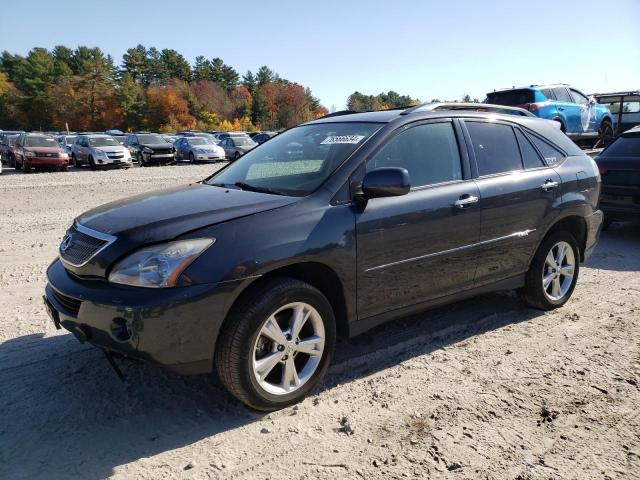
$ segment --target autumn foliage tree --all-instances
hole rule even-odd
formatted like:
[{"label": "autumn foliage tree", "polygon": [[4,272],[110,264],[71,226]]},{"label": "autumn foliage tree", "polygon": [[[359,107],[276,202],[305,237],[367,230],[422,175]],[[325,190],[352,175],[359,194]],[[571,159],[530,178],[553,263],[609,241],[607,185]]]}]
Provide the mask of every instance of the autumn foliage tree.
[{"label": "autumn foliage tree", "polygon": [[77,131],[119,128],[124,130],[155,129],[166,131],[198,127],[207,130],[245,130],[285,128],[327,114],[326,110],[307,88],[284,79],[266,66],[260,67],[255,74],[249,71],[241,77],[235,69],[219,58],[196,57],[193,67],[178,51],[138,45],[127,50],[119,67],[98,48],[80,47],[73,49],[59,45],[52,49],[34,48],[25,57],[4,51],[0,56],[0,128],[43,129],[69,129]]}]

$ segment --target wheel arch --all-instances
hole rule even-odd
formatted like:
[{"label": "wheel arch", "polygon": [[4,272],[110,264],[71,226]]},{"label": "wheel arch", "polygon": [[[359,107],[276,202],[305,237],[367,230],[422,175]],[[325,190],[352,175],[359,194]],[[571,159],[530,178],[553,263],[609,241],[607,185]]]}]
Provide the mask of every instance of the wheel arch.
[{"label": "wheel arch", "polygon": [[588,229],[586,221],[582,216],[573,214],[562,217],[555,221],[548,229],[543,237],[541,238],[540,243],[552,233],[562,230],[568,231],[577,241],[580,251],[580,261],[584,263]]},{"label": "wheel arch", "polygon": [[336,322],[336,329],[338,336],[347,337],[349,333],[348,317],[344,287],[340,278],[334,269],[323,263],[311,261],[305,261],[277,267],[263,274],[244,288],[237,296],[230,307],[223,323],[224,324],[236,305],[243,301],[265,282],[273,278],[293,278],[307,283],[315,287],[327,298],[333,309]]}]

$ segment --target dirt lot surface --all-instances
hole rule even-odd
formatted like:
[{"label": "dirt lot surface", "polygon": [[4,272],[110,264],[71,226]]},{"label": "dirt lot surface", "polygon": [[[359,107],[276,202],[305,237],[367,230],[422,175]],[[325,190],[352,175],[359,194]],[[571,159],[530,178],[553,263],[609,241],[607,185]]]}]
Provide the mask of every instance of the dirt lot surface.
[{"label": "dirt lot surface", "polygon": [[127,171],[15,174],[7,168],[0,181],[0,479],[30,478],[229,478],[292,479],[381,478],[628,479],[640,476],[640,227],[628,224],[614,225],[603,237],[593,257],[582,269],[574,296],[565,307],[548,314],[523,307],[512,293],[493,294],[391,323],[360,337],[339,343],[336,358],[321,389],[301,404],[266,416],[243,408],[208,377],[179,377],[152,366],[122,363],[128,382],[121,384],[98,349],[80,344],[66,331],[56,331],[41,305],[46,269],[66,228],[77,214],[99,204],[136,193],[199,180],[216,167],[207,165],[139,169]]}]

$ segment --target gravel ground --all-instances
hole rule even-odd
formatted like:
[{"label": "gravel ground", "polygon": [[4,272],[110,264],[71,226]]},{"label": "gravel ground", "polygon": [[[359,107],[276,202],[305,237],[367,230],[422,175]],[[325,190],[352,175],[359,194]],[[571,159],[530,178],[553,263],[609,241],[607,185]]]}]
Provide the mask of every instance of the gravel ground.
[{"label": "gravel ground", "polygon": [[152,366],[122,363],[128,382],[121,384],[99,351],[54,328],[41,304],[46,267],[56,254],[57,245],[74,216],[93,206],[140,192],[201,179],[217,167],[204,165],[93,172],[87,170],[25,175],[6,169],[0,180],[0,320],[0,478],[239,478],[283,479],[434,478],[577,479],[640,478],[640,227],[622,223],[603,234],[596,252],[582,271],[573,297],[563,309],[545,313],[522,307],[512,293],[493,294],[387,324],[355,339],[339,341],[336,357],[322,388],[300,405],[267,415],[249,411],[225,393],[216,381],[206,377],[179,377]]}]

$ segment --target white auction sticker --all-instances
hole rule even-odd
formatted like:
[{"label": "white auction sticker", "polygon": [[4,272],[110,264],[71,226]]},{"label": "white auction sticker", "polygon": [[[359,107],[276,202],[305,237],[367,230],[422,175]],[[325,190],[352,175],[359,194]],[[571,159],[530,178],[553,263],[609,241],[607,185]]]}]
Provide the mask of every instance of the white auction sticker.
[{"label": "white auction sticker", "polygon": [[362,135],[344,135],[340,136],[329,136],[320,143],[324,145],[330,144],[328,145],[335,144],[356,144],[366,137]]}]

